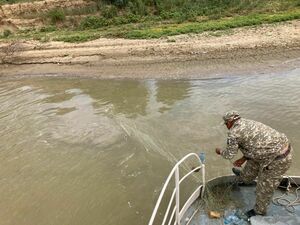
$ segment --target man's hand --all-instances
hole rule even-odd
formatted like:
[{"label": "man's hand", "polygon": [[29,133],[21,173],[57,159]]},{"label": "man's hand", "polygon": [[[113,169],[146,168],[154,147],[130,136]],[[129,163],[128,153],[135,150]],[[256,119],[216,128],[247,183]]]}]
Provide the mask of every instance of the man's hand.
[{"label": "man's hand", "polygon": [[244,157],[243,157],[239,159],[234,162],[233,165],[236,167],[240,167],[245,163],[247,159]]},{"label": "man's hand", "polygon": [[222,150],[220,148],[216,148],[215,151],[218,155],[221,155]]}]

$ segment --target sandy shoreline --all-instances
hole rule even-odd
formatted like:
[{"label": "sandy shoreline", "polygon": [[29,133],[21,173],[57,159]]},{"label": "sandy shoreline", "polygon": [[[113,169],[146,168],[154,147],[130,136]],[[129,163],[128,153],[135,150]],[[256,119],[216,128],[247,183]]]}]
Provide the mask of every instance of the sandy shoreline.
[{"label": "sandy shoreline", "polygon": [[224,74],[257,74],[299,67],[300,63],[300,20],[290,22],[249,28],[239,28],[230,31],[188,35],[184,35],[152,40],[100,39],[85,43],[75,44],[56,42],[42,43],[31,41],[27,41],[12,43],[0,43],[1,52],[0,77],[27,76],[60,76],[110,78],[161,78],[166,79],[173,78],[198,78],[215,77]]}]

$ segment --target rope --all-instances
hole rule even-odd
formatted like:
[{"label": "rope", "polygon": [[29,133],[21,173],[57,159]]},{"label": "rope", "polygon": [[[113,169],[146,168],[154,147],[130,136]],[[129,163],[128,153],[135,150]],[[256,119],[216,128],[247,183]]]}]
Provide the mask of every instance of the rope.
[{"label": "rope", "polygon": [[[289,185],[288,183],[287,191],[282,195],[278,197],[274,197],[272,203],[273,201],[273,204],[284,207],[287,211],[291,213],[295,213],[296,209],[294,208],[299,205],[300,205],[300,200],[298,191],[300,190],[300,186],[292,179],[294,178],[288,177]],[[289,194],[288,192],[290,187],[291,187],[290,180],[294,181],[293,182],[297,187],[294,193],[295,195],[295,199],[293,200],[291,200],[288,198]]]}]

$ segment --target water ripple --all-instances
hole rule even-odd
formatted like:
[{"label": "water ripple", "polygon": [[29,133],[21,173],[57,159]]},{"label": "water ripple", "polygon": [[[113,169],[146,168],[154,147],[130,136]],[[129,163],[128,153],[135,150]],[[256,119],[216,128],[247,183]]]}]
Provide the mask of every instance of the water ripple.
[{"label": "water ripple", "polygon": [[[153,190],[159,190],[172,165],[187,152],[205,152],[207,156],[207,178],[230,173],[231,163],[216,158],[213,149],[218,146],[225,146],[226,130],[221,124],[223,113],[234,108],[244,116],[264,122],[287,134],[296,150],[300,145],[299,137],[300,115],[300,69],[281,74],[275,74],[207,80],[164,81],[158,80],[132,81],[47,78],[43,79],[3,80],[0,85],[0,192],[4,194],[0,203],[0,216],[3,221],[12,221],[3,224],[55,224],[113,224],[138,225],[146,223],[157,195]],[[300,164],[294,163],[291,172],[299,172]],[[295,151],[294,162],[300,162],[300,154]],[[193,164],[187,164],[184,168],[191,168]]]}]

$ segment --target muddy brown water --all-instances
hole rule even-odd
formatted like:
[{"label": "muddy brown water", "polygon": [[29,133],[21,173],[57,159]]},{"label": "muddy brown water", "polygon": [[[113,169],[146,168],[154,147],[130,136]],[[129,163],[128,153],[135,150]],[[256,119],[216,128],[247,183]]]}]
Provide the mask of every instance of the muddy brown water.
[{"label": "muddy brown water", "polygon": [[226,128],[220,124],[222,114],[229,109],[236,109],[245,117],[261,121],[287,134],[295,150],[294,163],[288,174],[299,175],[300,147],[299,133],[300,125],[300,69],[294,69],[278,74],[269,74],[253,76],[225,77],[221,79],[199,80],[114,80],[46,78],[1,79],[0,88],[0,211],[0,224],[37,225],[60,225],[64,224],[81,225],[138,225],[147,224],[162,185],[175,162],[189,152],[205,152],[207,159],[207,179],[230,173],[231,165],[229,161],[222,160],[214,154],[214,147],[225,146]]}]

